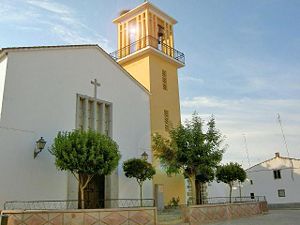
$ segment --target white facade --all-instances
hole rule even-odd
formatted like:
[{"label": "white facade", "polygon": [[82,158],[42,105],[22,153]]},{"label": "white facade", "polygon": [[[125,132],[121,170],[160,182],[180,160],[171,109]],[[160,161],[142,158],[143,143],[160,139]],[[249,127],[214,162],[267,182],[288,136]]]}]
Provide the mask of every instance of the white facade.
[{"label": "white facade", "polygon": [[[246,195],[250,195],[250,193],[254,193],[255,196],[265,196],[269,204],[285,204],[300,203],[300,159],[296,159],[283,157],[279,157],[279,153],[275,153],[278,154],[273,158],[252,167],[246,170],[247,174],[247,180],[243,186],[243,190]],[[275,172],[276,174],[275,176],[274,171],[281,171],[279,172]],[[280,177],[277,176],[280,172]],[[280,198],[280,194],[282,195]]]},{"label": "white facade", "polygon": [[[281,157],[277,152],[275,157],[271,159],[258,164],[246,170],[247,178],[245,182],[241,184],[241,190],[237,181],[234,185],[232,196],[235,197],[240,197],[240,189],[241,191],[241,196],[246,196],[251,197],[251,194],[255,196],[265,196],[268,204],[291,204],[300,203],[300,159]],[[221,183],[223,182],[218,183],[215,181],[208,186],[208,193],[209,197],[220,197],[229,196],[229,188],[227,184]],[[280,176],[277,176],[279,172]]]},{"label": "white facade", "polygon": [[[76,106],[77,94],[94,97],[94,90],[90,80],[97,79],[101,86],[98,90],[98,99],[112,103],[112,137],[118,144],[122,156],[117,173],[105,180],[111,189],[105,197],[112,198],[139,198],[139,190],[136,181],[125,177],[122,170],[122,162],[128,158],[139,157],[145,151],[150,155],[151,151],[150,128],[149,93],[115,62],[97,45],[86,45],[82,46],[73,46],[9,49],[0,50],[0,210],[6,200],[28,200],[77,199],[77,183],[65,172],[58,171],[55,166],[53,156],[47,151],[58,131],[72,131],[76,125]],[[35,143],[42,136],[47,142],[45,149],[34,160],[33,155]],[[146,182],[144,190],[144,198],[153,198],[151,182]]]}]

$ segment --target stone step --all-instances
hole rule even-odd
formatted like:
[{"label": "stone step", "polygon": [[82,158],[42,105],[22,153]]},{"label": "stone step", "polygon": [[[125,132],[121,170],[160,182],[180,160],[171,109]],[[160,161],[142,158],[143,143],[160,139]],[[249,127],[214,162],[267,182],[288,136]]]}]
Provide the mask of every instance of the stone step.
[{"label": "stone step", "polygon": [[186,223],[181,220],[173,220],[175,221],[170,221],[158,222],[158,225],[189,225],[189,223]]},{"label": "stone step", "polygon": [[158,224],[161,225],[188,225],[188,223],[184,223],[183,220],[182,215],[182,211],[179,209],[166,209],[162,211],[159,211],[158,214]]},{"label": "stone step", "polygon": [[158,216],[158,221],[166,221],[181,220],[182,218],[182,216],[180,215],[166,215],[162,216]]}]

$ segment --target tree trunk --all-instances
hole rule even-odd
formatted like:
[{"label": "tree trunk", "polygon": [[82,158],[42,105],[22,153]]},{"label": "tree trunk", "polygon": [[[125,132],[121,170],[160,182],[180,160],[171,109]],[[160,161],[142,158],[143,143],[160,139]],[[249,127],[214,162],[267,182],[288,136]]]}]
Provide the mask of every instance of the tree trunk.
[{"label": "tree trunk", "polygon": [[191,185],[192,199],[192,204],[196,204],[196,188],[195,179],[195,175],[191,175],[190,177],[189,175],[189,180]]},{"label": "tree trunk", "polygon": [[239,185],[239,190],[240,202],[242,201],[242,194],[241,187],[241,183],[242,182],[238,181]]},{"label": "tree trunk", "polygon": [[140,206],[143,207],[143,184],[141,183],[139,184],[140,188]]},{"label": "tree trunk", "polygon": [[198,180],[195,181],[196,191],[196,204],[199,205],[204,204],[204,200],[203,191],[202,193],[204,183],[203,183]]},{"label": "tree trunk", "polygon": [[78,207],[79,209],[83,209],[85,208],[84,203],[84,187],[83,189],[84,177],[85,175],[81,173],[79,175],[78,173],[79,179],[79,190],[78,190],[79,192],[78,197],[79,195],[78,202]]},{"label": "tree trunk", "polygon": [[232,189],[232,185],[233,184],[229,183],[230,190],[229,197],[229,203],[231,203]]},{"label": "tree trunk", "polygon": [[84,188],[80,187],[80,201],[81,209],[84,209],[85,208],[84,201]]},{"label": "tree trunk", "polygon": [[93,177],[95,175],[88,175],[81,173],[79,175],[79,180],[78,178],[79,184],[79,194],[78,207],[79,209],[83,209],[85,208],[85,204],[84,191],[87,186]]}]

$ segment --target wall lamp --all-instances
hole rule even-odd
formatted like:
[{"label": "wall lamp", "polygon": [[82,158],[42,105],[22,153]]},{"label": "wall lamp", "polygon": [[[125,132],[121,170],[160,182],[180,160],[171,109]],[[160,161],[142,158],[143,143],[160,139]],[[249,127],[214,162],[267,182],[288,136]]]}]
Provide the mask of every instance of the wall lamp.
[{"label": "wall lamp", "polygon": [[34,150],[34,158],[36,158],[36,157],[44,148],[46,144],[46,142],[43,138],[42,136],[37,142],[36,140],[36,148]]},{"label": "wall lamp", "polygon": [[148,159],[148,154],[144,151],[141,156],[141,159],[147,161]]}]

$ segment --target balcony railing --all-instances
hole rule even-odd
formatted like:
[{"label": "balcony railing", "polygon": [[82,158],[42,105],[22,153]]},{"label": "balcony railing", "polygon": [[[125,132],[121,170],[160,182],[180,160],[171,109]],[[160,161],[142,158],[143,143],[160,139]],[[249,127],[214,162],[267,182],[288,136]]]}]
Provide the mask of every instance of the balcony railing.
[{"label": "balcony railing", "polygon": [[115,60],[119,60],[142,49],[149,46],[154,48],[159,51],[174,59],[183,64],[185,64],[185,54],[171,47],[155,38],[151,36],[147,36],[145,37],[140,39],[123,48],[116,51],[110,54],[113,59]]}]

